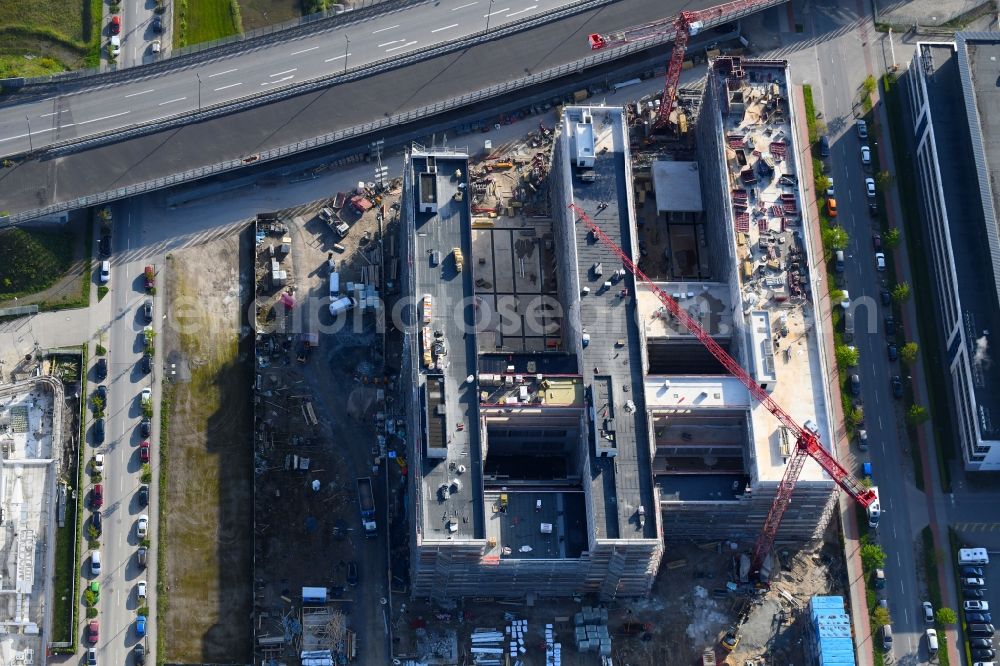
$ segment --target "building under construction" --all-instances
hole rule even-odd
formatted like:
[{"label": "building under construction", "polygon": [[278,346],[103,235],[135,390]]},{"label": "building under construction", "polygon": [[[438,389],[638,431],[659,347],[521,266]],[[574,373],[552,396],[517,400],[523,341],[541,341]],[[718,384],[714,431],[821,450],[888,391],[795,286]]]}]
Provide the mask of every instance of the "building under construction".
[{"label": "building under construction", "polygon": [[[484,213],[471,200],[482,182],[465,152],[432,151],[413,146],[404,169],[403,230],[413,262],[405,287],[416,305],[408,333],[409,370],[416,389],[409,412],[412,451],[413,593],[421,597],[640,596],[649,592],[667,539],[753,539],[760,532],[796,440],[692,335],[677,324],[652,292],[580,221],[571,204],[585,213],[630,257],[640,257],[644,234],[653,226],[671,238],[671,260],[655,279],[796,419],[832,441],[826,374],[808,267],[810,229],[804,225],[785,62],[715,60],[695,127],[697,162],[655,162],[650,169],[651,198],[633,175],[627,116],[621,108],[578,106],[564,108],[551,145],[550,218]],[[806,462],[778,539],[805,540],[819,532],[831,510],[834,484],[814,461]],[[657,209],[637,224],[637,210]]]}]

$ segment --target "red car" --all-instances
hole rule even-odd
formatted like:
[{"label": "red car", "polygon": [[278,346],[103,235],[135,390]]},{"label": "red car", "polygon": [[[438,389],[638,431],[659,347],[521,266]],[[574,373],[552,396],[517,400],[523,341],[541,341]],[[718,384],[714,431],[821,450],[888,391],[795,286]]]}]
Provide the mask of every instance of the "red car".
[{"label": "red car", "polygon": [[98,509],[102,507],[103,503],[103,488],[102,484],[95,484],[92,490],[91,497],[91,502],[92,508]]},{"label": "red car", "polygon": [[145,288],[148,290],[152,289],[155,285],[155,273],[153,265],[147,265],[144,270],[144,274]]},{"label": "red car", "polygon": [[112,16],[109,26],[109,31],[111,35],[118,35],[121,31],[121,21],[120,17],[116,15],[117,16]]},{"label": "red car", "polygon": [[140,460],[142,463],[146,463],[150,462],[150,443],[147,439],[141,442],[139,450],[140,456]]},{"label": "red car", "polygon": [[96,644],[99,639],[99,622],[97,619],[89,620],[86,631],[86,640],[92,644]]}]

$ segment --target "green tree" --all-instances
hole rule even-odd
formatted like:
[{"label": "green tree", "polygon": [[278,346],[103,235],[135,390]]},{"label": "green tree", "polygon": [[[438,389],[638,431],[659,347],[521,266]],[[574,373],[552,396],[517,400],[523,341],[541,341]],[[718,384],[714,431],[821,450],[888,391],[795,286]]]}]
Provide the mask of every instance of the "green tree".
[{"label": "green tree", "polygon": [[891,620],[889,612],[887,608],[880,606],[876,606],[872,612],[872,618],[874,623],[879,626],[891,624]]},{"label": "green tree", "polygon": [[97,356],[104,356],[108,353],[106,349],[102,344],[98,343],[96,346],[95,351]]},{"label": "green tree", "polygon": [[143,483],[150,483],[152,479],[152,475],[150,465],[147,463],[143,463],[141,470],[140,481]]},{"label": "green tree", "polygon": [[822,232],[822,241],[825,248],[828,252],[833,251],[846,249],[849,241],[849,234],[839,225],[824,228]]},{"label": "green tree", "polygon": [[835,350],[838,366],[843,368],[856,366],[858,363],[860,354],[858,349],[854,346],[842,345],[837,345]]},{"label": "green tree", "polygon": [[895,249],[899,245],[901,238],[901,231],[897,228],[887,230],[883,236],[884,245],[890,249]]},{"label": "green tree", "polygon": [[877,185],[880,189],[885,190],[890,188],[894,181],[892,174],[886,170],[882,170],[876,174],[875,179]]},{"label": "green tree", "polygon": [[902,361],[908,365],[912,365],[917,359],[919,349],[917,343],[911,341],[904,344],[900,350],[900,357]]},{"label": "green tree", "polygon": [[946,607],[942,607],[937,610],[935,617],[938,623],[942,625],[954,625],[957,621],[957,617],[956,613],[953,609]]},{"label": "green tree", "polygon": [[89,607],[97,606],[96,605],[98,601],[98,596],[96,592],[92,589],[88,587],[84,592],[84,596],[85,604]]},{"label": "green tree", "polygon": [[850,410],[849,418],[852,424],[856,426],[860,426],[864,421],[864,412],[862,407],[858,406]]},{"label": "green tree", "polygon": [[98,615],[98,611],[96,607],[87,607],[86,612],[86,617],[89,619],[95,619]]},{"label": "green tree", "polygon": [[874,76],[870,75],[864,79],[862,86],[863,90],[866,95],[871,95],[875,90],[877,85]]},{"label": "green tree", "polygon": [[892,298],[897,303],[902,303],[909,299],[911,292],[910,285],[906,282],[902,282],[895,285],[892,289]]},{"label": "green tree", "polygon": [[860,554],[863,566],[866,571],[870,571],[879,568],[883,568],[886,558],[886,552],[877,544],[868,543],[861,546]]},{"label": "green tree", "polygon": [[100,532],[92,524],[88,526],[88,535],[90,540],[96,540],[100,537]]},{"label": "green tree", "polygon": [[926,408],[916,404],[910,406],[907,415],[907,420],[911,425],[916,426],[925,422],[930,418]]},{"label": "green tree", "polygon": [[95,418],[99,418],[103,416],[104,408],[105,407],[103,399],[96,395],[92,397],[92,404],[93,410],[95,414]]}]

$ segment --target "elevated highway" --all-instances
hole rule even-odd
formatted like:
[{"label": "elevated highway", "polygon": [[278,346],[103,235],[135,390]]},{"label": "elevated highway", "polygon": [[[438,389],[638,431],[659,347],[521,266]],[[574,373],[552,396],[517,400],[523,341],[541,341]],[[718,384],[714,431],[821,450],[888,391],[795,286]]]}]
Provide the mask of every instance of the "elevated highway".
[{"label": "elevated highway", "polygon": [[[16,220],[92,203],[101,192],[107,199],[129,195],[120,189],[142,184],[145,192],[198,176],[180,179],[173,174],[203,170],[229,161],[229,169],[257,161],[258,155],[270,160],[269,151],[285,153],[283,147],[368,123],[385,124],[386,119],[534,73],[561,66],[571,71],[578,60],[591,56],[585,36],[592,32],[608,32],[689,9],[715,5],[714,0],[629,0],[586,11],[484,43],[363,78],[329,85],[319,90],[214,118],[107,144],[66,152],[42,152],[0,171],[0,210]],[[120,95],[119,84],[104,89],[105,96]],[[495,0],[494,9],[508,7],[506,2]],[[470,0],[450,0],[460,6]],[[220,172],[207,169],[203,175]]]}]

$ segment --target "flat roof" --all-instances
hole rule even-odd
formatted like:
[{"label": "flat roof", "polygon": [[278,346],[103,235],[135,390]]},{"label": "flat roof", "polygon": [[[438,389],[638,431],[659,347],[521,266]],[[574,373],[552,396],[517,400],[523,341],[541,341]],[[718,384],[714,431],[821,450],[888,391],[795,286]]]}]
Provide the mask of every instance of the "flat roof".
[{"label": "flat roof", "polygon": [[[816,265],[808,256],[809,244],[803,235],[811,232],[802,225],[802,193],[798,181],[793,108],[789,103],[787,65],[783,62],[742,59],[743,70],[752,74],[742,77],[741,100],[733,96],[730,113],[722,112],[721,121],[728,179],[723,185],[731,195],[730,224],[734,228],[737,270],[742,302],[733,308],[743,318],[740,327],[748,334],[761,317],[752,317],[752,311],[767,311],[772,331],[760,333],[777,341],[774,351],[774,386],[770,396],[800,423],[811,420],[817,424],[825,447],[831,447],[826,386],[816,326],[815,305],[809,295],[808,277],[798,267]],[[751,429],[754,445],[752,468],[756,482],[777,483],[783,477],[787,463],[780,450],[781,424],[763,405],[751,402]],[[816,461],[807,460],[799,478],[803,482],[830,480]],[[712,69],[716,90],[725,90],[727,76],[716,67]],[[753,371],[756,353],[743,363]]]},{"label": "flat roof", "polygon": [[[972,370],[977,416],[982,438],[988,440],[1000,438],[1000,365],[992,334],[1000,330],[1000,232],[996,215],[997,199],[996,185],[1000,180],[1000,90],[997,86],[997,74],[1000,63],[1000,38],[994,33],[957,33],[957,53],[950,48],[921,45],[931,56],[931,67],[925,69],[929,103],[957,280],[960,307]],[[968,204],[975,201],[981,202],[979,206]]]},{"label": "flat roof", "polygon": [[652,171],[655,197],[658,212],[699,212],[704,210],[702,199],[698,162],[691,162],[656,160],[652,164]]},{"label": "flat roof", "polygon": [[749,478],[743,474],[689,474],[671,473],[657,476],[656,482],[661,492],[660,497],[661,503],[682,502],[706,502],[735,501],[746,494]]},{"label": "flat roof", "polygon": [[[483,502],[481,494],[481,443],[475,386],[465,382],[467,376],[477,374],[475,339],[471,321],[455,316],[458,305],[473,295],[470,271],[457,272],[452,261],[443,261],[434,266],[425,260],[413,262],[415,299],[421,299],[428,293],[432,299],[428,330],[441,333],[447,352],[445,360],[437,369],[428,369],[418,358],[420,385],[431,398],[441,393],[433,382],[443,381],[445,399],[441,404],[444,411],[439,424],[432,424],[432,436],[443,438],[444,457],[434,457],[421,450],[421,481],[424,539],[433,540],[483,538]],[[466,179],[468,158],[462,154],[432,152],[426,153],[413,149],[410,168],[423,179],[427,175],[428,155],[436,158],[437,170],[434,176],[439,205],[435,213],[421,213],[414,200],[415,253],[417,257],[427,257],[434,249],[446,255],[457,246],[468,254],[470,243],[470,215],[467,198],[457,202],[453,197],[461,181],[453,178],[457,168]],[[420,188],[415,186],[406,196],[420,197]],[[418,333],[423,329],[422,308],[419,308]],[[439,493],[443,485],[449,488],[448,493]],[[427,388],[428,376],[433,384]]]},{"label": "flat roof", "polygon": [[752,402],[748,390],[739,380],[731,376],[651,376],[645,378],[645,398],[648,409],[653,412],[683,409],[693,411],[702,409],[725,408],[729,409],[740,408],[749,410]]},{"label": "flat roof", "polygon": [[[591,471],[590,488],[596,538],[639,539],[655,538],[655,520],[647,520],[641,529],[636,518],[638,507],[642,506],[648,512],[654,503],[648,425],[643,392],[642,345],[638,327],[635,280],[629,273],[609,289],[602,288],[608,277],[593,275],[592,268],[596,262],[609,267],[621,263],[602,243],[592,241],[585,225],[576,222],[573,227],[575,235],[577,273],[581,288],[587,285],[591,292],[580,299],[580,324],[591,340],[582,350],[584,382],[596,388],[600,385],[609,391],[608,406],[615,419],[615,458],[597,457],[588,444]],[[635,256],[633,209],[629,195],[632,189],[628,150],[628,134],[621,107],[568,106],[563,113],[563,137],[576,137],[585,111],[592,115],[595,143],[594,179],[588,182],[570,175],[572,202],[584,210],[616,244],[631,256]],[[567,146],[562,153],[565,172],[574,173],[573,158]],[[595,408],[601,409],[595,394]]]},{"label": "flat roof", "polygon": [[[657,286],[662,289],[675,300],[708,332],[715,337],[731,338],[733,330],[732,312],[729,286],[721,283],[705,282],[656,282]],[[646,338],[667,338],[694,339],[693,334],[685,327],[674,320],[653,291],[644,283],[638,283],[637,290],[639,316],[644,328]]]},{"label": "flat roof", "polygon": [[557,559],[578,558],[587,547],[585,496],[581,491],[537,491],[508,490],[485,492],[485,501],[487,506],[486,539],[496,539],[496,545],[486,555],[498,556],[502,559]]}]

